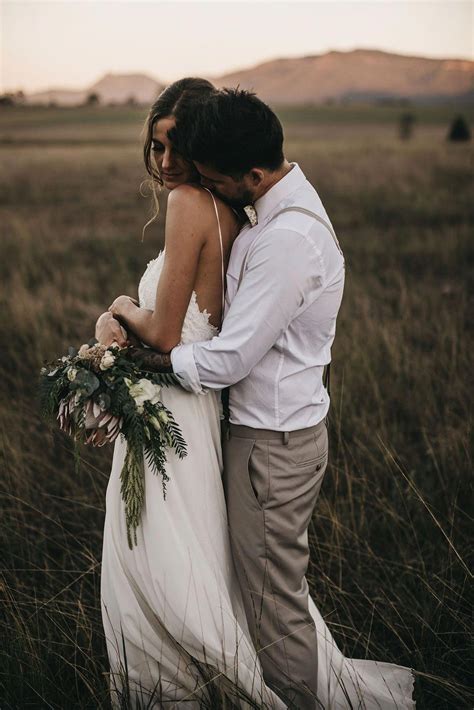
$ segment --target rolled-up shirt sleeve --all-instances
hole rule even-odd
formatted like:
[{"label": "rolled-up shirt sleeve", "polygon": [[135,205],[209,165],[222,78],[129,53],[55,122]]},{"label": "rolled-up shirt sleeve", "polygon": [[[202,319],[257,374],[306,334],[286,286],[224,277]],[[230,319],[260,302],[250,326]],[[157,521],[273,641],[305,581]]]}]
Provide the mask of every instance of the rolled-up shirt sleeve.
[{"label": "rolled-up shirt sleeve", "polygon": [[184,388],[196,393],[204,393],[209,389],[221,389],[242,380],[275,344],[298,312],[315,300],[324,286],[325,278],[323,262],[320,252],[308,237],[296,231],[285,229],[273,229],[266,232],[250,246],[246,266],[241,283],[228,310],[219,335],[207,341],[178,345],[170,352],[173,369]]}]

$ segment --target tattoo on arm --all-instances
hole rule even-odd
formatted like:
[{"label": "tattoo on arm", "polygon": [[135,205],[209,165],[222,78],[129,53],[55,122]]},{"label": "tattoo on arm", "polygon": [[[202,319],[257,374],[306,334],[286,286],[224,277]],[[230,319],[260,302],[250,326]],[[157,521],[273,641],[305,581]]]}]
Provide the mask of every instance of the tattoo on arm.
[{"label": "tattoo on arm", "polygon": [[172,373],[173,371],[171,362],[170,353],[162,353],[150,348],[134,347],[130,349],[132,359],[140,364],[144,369],[156,372],[165,372]]}]

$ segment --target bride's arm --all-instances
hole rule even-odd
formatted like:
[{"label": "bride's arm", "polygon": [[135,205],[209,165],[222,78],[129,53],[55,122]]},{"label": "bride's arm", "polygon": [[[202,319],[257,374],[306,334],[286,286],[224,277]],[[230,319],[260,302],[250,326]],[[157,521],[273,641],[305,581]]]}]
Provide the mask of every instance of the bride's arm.
[{"label": "bride's arm", "polygon": [[212,227],[212,206],[209,201],[209,195],[198,187],[186,184],[173,189],[169,196],[165,232],[165,241],[166,247],[164,261],[157,288],[154,311],[138,307],[128,296],[119,296],[108,310],[116,317],[144,343],[159,351],[168,352],[180,342],[183,323],[195,283],[200,254],[205,242],[206,235]]}]

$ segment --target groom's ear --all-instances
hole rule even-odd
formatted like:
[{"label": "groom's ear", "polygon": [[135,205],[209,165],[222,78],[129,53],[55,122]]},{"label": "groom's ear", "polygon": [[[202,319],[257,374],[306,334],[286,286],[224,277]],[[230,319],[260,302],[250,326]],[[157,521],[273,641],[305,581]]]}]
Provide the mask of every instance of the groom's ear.
[{"label": "groom's ear", "polygon": [[260,186],[265,179],[265,173],[262,169],[256,168],[252,168],[248,173],[252,186],[256,187]]}]

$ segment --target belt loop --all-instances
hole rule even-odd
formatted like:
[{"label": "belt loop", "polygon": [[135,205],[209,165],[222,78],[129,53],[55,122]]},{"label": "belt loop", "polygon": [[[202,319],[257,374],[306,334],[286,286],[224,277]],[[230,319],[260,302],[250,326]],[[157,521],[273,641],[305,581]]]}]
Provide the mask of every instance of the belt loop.
[{"label": "belt loop", "polygon": [[284,445],[288,445],[289,437],[289,433],[290,432],[287,431],[283,432],[283,443]]}]

